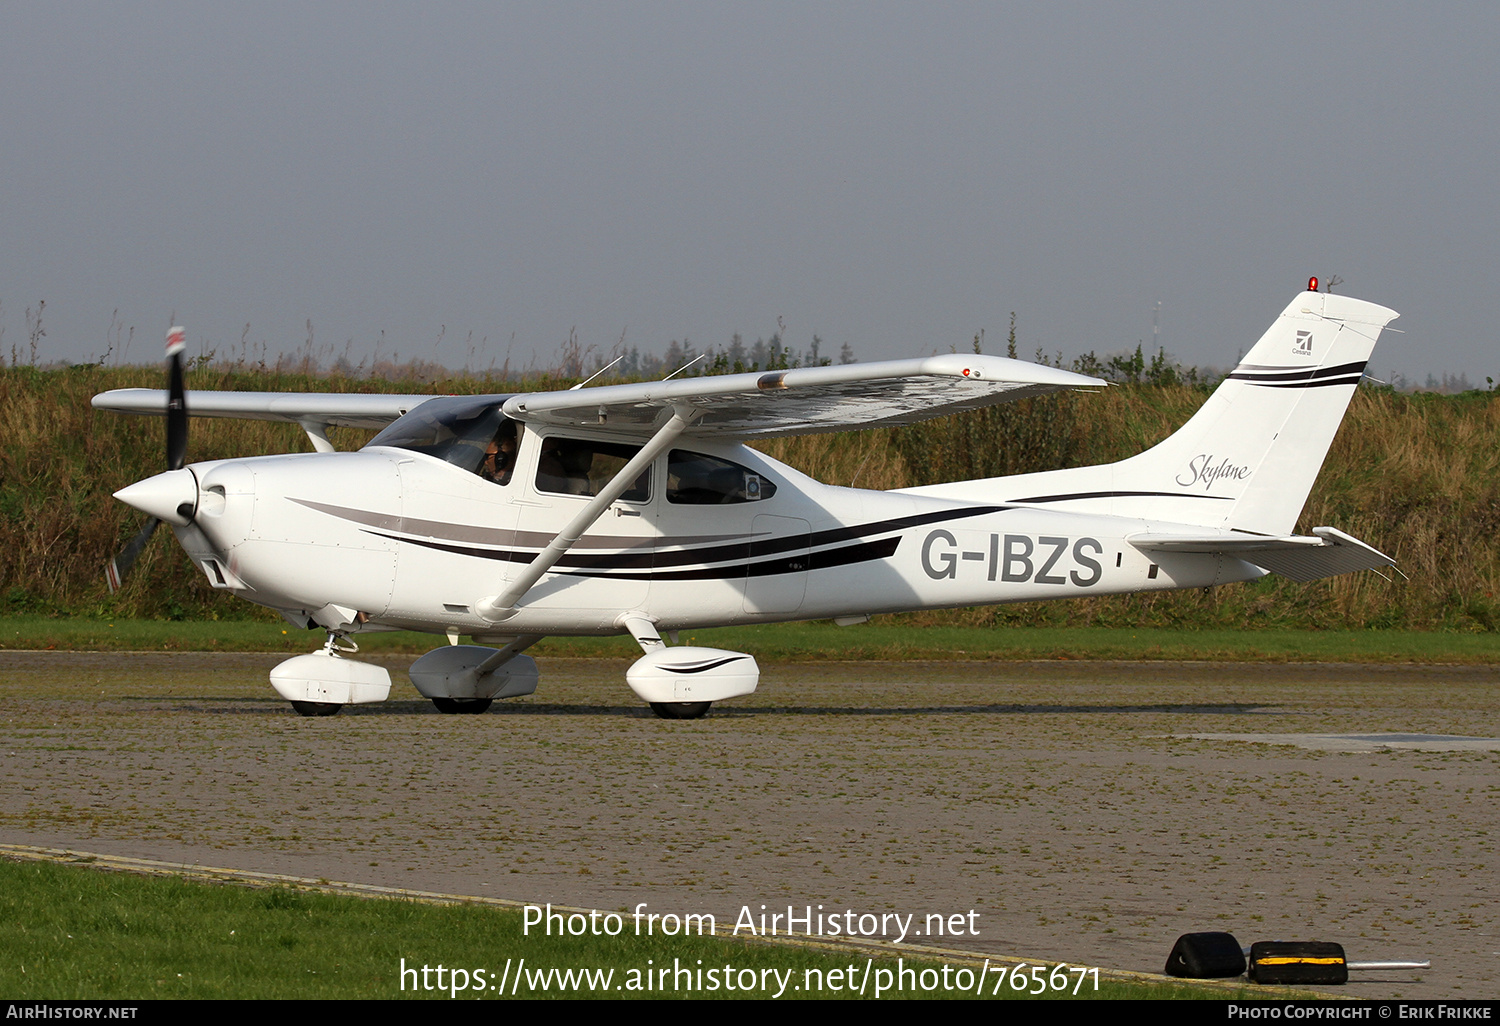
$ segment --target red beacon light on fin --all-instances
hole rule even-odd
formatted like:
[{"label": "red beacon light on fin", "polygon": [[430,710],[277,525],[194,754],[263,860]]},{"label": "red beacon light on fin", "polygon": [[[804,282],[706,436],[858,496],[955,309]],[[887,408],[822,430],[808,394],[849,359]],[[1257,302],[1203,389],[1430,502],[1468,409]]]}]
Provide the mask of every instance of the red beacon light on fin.
[{"label": "red beacon light on fin", "polygon": [[1307,291],[1316,293],[1318,291],[1319,279],[1315,276],[1313,276],[1308,279]]}]

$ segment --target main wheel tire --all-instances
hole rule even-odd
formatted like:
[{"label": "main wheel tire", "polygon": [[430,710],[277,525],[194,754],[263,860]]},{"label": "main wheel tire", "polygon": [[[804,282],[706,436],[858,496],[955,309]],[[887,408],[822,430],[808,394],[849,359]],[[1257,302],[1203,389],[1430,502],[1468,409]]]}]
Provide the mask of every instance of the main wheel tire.
[{"label": "main wheel tire", "polygon": [[445,714],[481,714],[487,711],[492,703],[492,699],[457,699],[442,697],[433,697],[432,702],[439,711]]},{"label": "main wheel tire", "polygon": [[306,701],[292,701],[291,705],[298,714],[305,717],[323,717],[337,715],[342,708],[342,704]]},{"label": "main wheel tire", "polygon": [[659,718],[678,720],[689,720],[701,718],[707,713],[712,703],[708,702],[657,702],[649,704],[652,710]]}]

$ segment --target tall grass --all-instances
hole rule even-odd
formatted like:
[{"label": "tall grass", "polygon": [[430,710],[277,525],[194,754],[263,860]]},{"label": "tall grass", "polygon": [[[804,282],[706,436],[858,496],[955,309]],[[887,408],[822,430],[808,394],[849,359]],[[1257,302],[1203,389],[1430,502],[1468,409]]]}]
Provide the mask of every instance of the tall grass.
[{"label": "tall grass", "polygon": [[[1496,535],[1500,528],[1500,405],[1487,393],[1410,395],[1360,388],[1298,526],[1336,525],[1397,558],[1410,579],[1388,582],[1369,572],[1306,585],[1275,578],[1220,589],[908,614],[910,624],[1179,626],[1406,627],[1492,631],[1500,627]],[[269,617],[254,607],[213,592],[168,537],[155,540],[118,596],[106,592],[102,567],[139,527],[143,518],[111,498],[111,492],[164,468],[161,420],[94,412],[88,400],[99,391],[132,386],[161,387],[161,372],[152,368],[86,366],[50,370],[25,367],[0,368],[0,613],[211,619]],[[1208,395],[1199,385],[1116,386],[1094,395],[1064,394],[933,421],[909,428],[770,440],[759,448],[825,482],[879,489],[1117,460],[1146,448],[1178,428]],[[206,366],[190,373],[188,387],[232,390],[468,393],[563,387],[571,382],[549,377],[510,382],[492,376],[431,372],[392,381],[310,373],[311,368]],[[252,421],[193,419],[190,460],[310,450],[305,435],[295,426]],[[368,434],[335,428],[330,437],[341,448],[358,448]]]}]

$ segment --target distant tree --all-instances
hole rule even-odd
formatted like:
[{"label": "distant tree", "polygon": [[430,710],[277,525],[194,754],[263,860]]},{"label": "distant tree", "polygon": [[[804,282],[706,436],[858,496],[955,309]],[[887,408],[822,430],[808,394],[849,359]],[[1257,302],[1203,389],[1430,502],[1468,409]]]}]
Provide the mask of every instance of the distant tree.
[{"label": "distant tree", "polygon": [[1094,377],[1104,377],[1106,370],[1104,365],[1093,350],[1079,356],[1073,361],[1072,368],[1074,372]]}]

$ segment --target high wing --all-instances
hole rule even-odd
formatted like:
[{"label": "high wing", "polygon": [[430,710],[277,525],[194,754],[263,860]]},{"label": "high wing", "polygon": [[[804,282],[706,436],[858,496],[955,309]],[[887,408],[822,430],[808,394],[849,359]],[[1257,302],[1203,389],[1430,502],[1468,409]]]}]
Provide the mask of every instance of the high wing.
[{"label": "high wing", "polygon": [[695,415],[684,434],[712,434],[718,437],[768,437],[899,425],[1061,390],[1102,386],[1107,382],[1047,366],[992,356],[955,354],[916,359],[692,378],[517,395],[505,402],[504,413],[514,419],[547,425],[604,427],[636,433],[651,433],[666,410],[692,411]]},{"label": "high wing", "polygon": [[[652,433],[664,410],[685,409],[695,414],[686,434],[713,434],[720,437],[765,437],[899,425],[1061,390],[1105,386],[1104,381],[1052,367],[992,356],[952,354],[917,359],[690,378],[515,395],[505,403],[504,412],[513,419],[555,426],[602,426],[631,433]],[[301,424],[317,442],[326,426],[380,429],[434,396],[406,394],[295,393],[187,391],[186,406],[192,416],[269,420]],[[91,400],[95,408],[125,413],[162,415],[167,407],[167,391],[133,387],[102,393]]]},{"label": "high wing", "polygon": [[[374,429],[381,429],[433,396],[405,394],[311,393],[239,392],[190,390],[185,393],[186,406],[192,416],[237,418]],[[169,397],[166,390],[130,388],[114,390],[96,395],[91,402],[94,408],[129,414],[164,415]]]},{"label": "high wing", "polygon": [[1129,536],[1130,543],[1140,549],[1172,552],[1220,554],[1243,560],[1268,571],[1302,583],[1357,571],[1396,566],[1393,559],[1353,537],[1330,527],[1314,527],[1312,536],[1277,537],[1240,535],[1205,536],[1195,537],[1181,535],[1145,533]]}]

